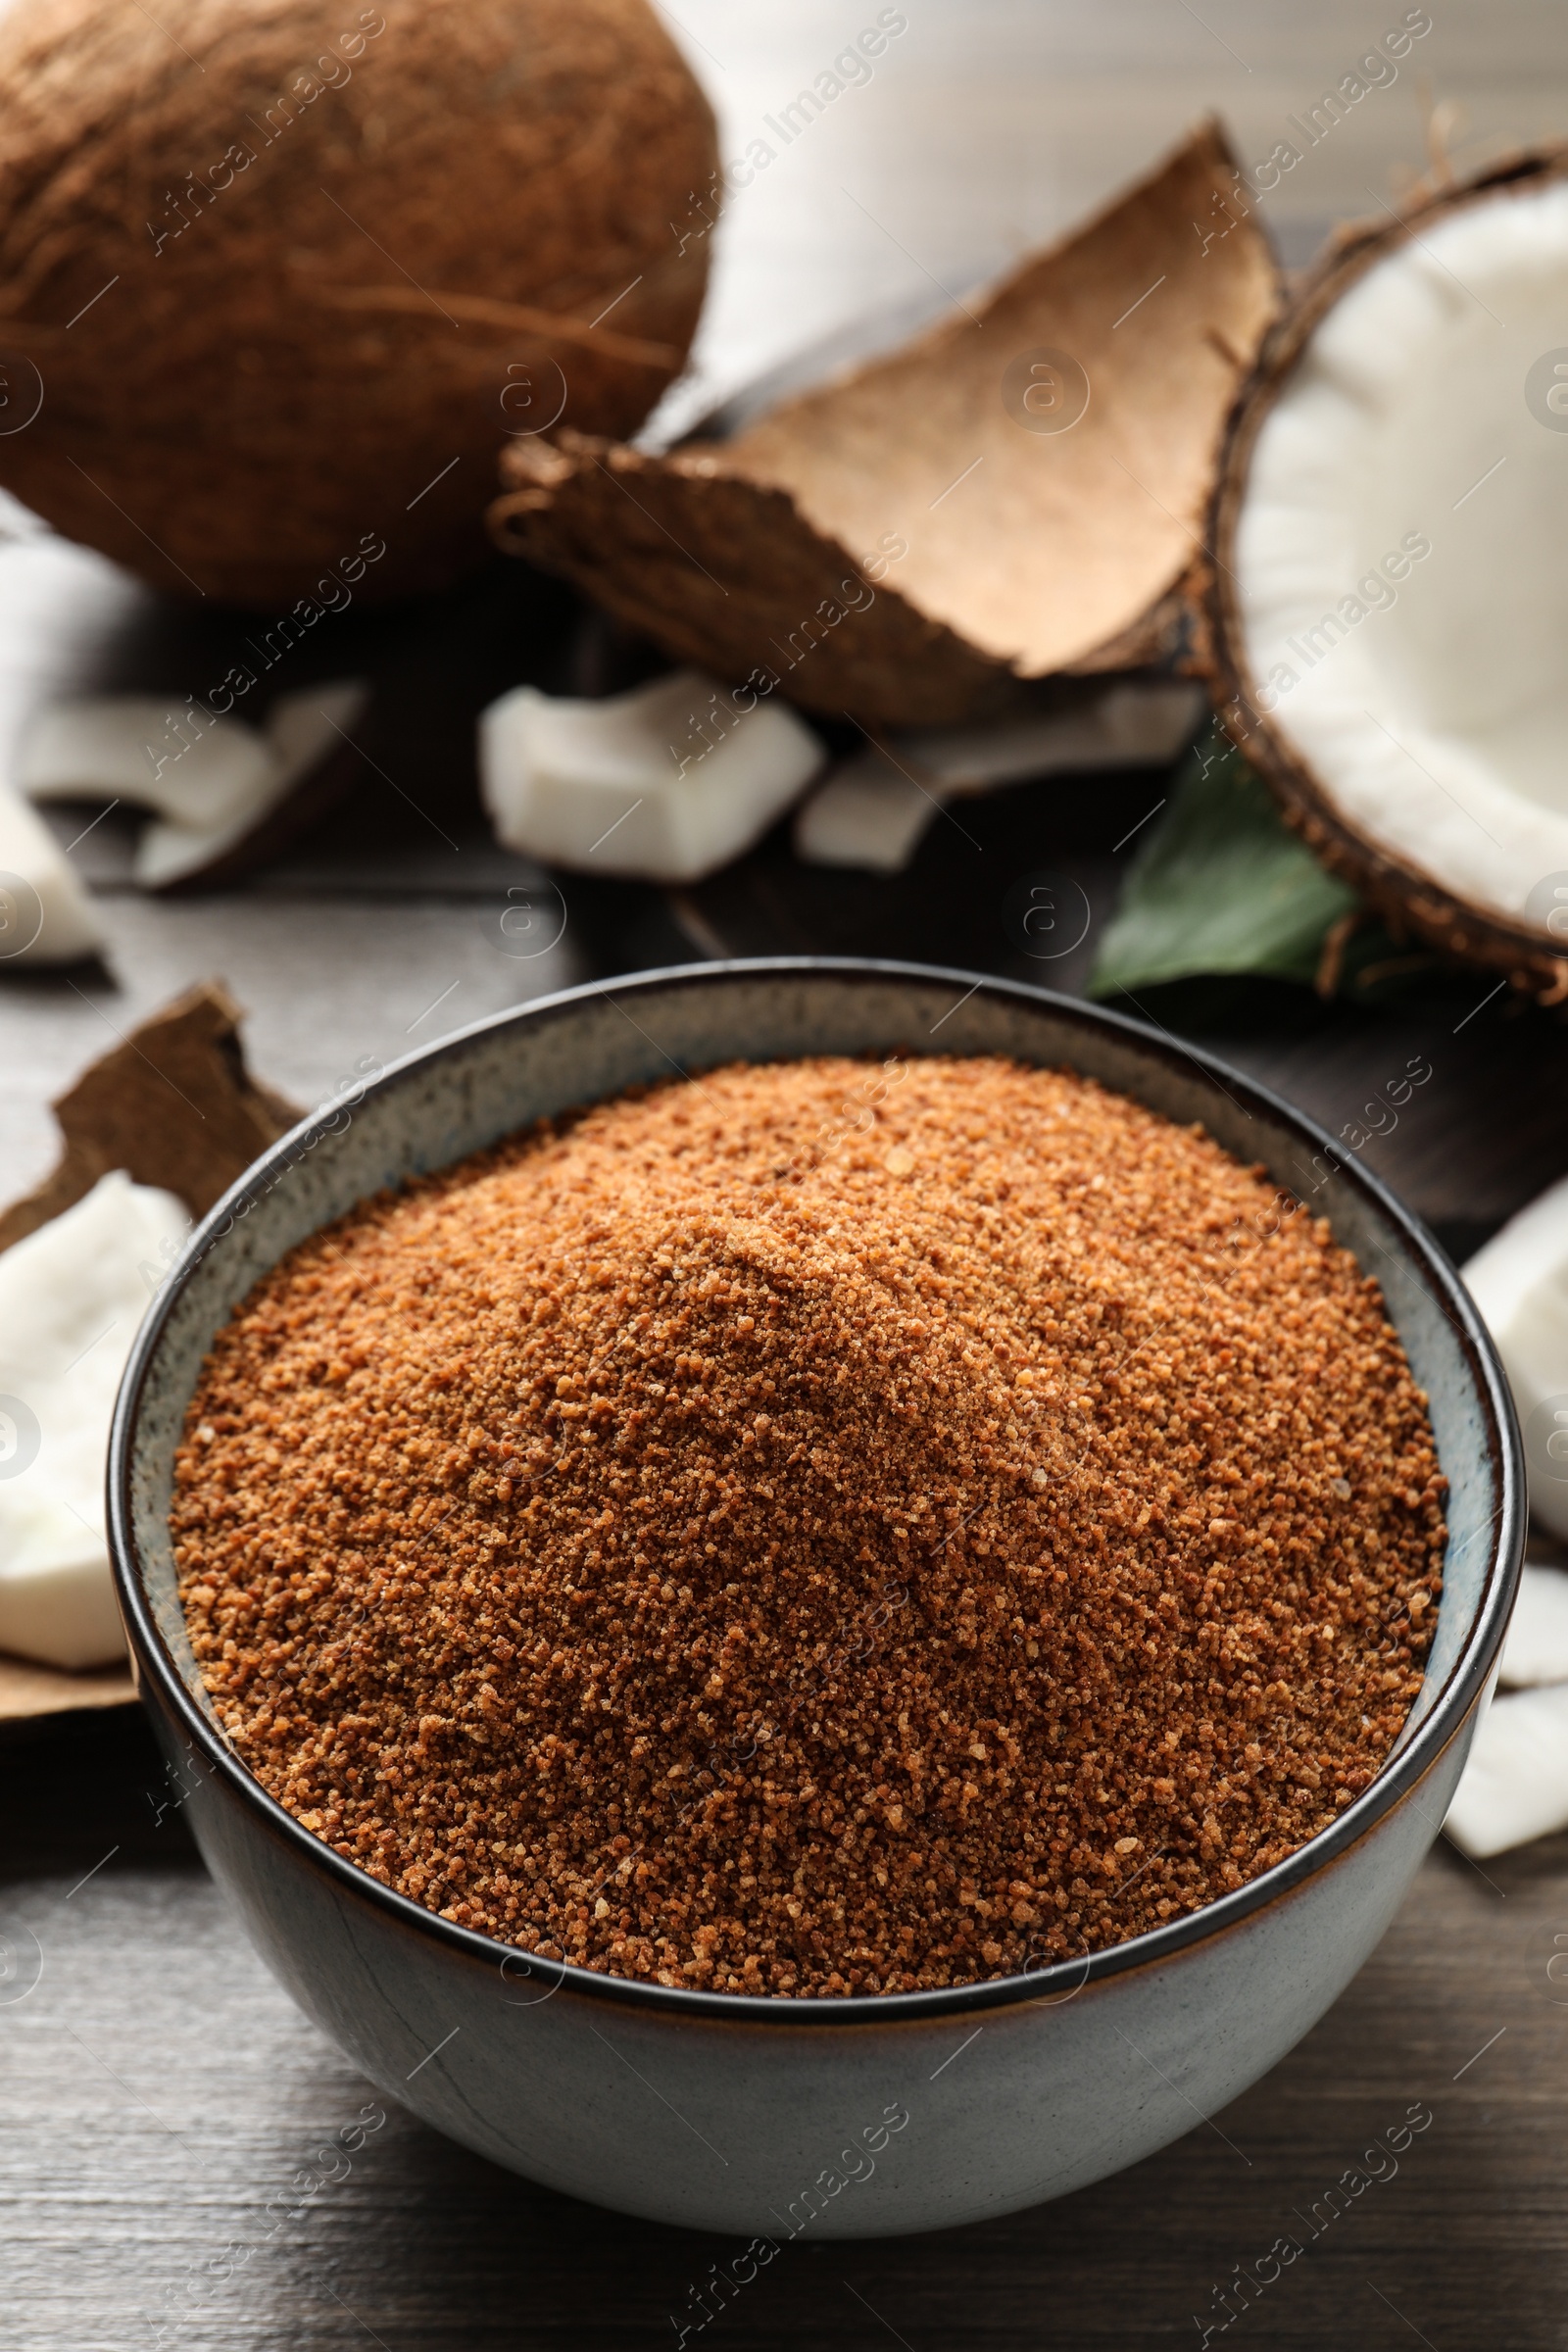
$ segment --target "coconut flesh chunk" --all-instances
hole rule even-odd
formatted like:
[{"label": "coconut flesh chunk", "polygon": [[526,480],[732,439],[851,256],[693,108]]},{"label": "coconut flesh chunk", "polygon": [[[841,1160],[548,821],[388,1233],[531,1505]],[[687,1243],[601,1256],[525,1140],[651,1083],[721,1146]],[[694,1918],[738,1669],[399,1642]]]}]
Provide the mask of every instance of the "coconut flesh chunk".
[{"label": "coconut flesh chunk", "polygon": [[785,705],[754,696],[744,710],[709,677],[683,669],[624,694],[594,701],[551,697],[532,687],[518,688],[488,708],[479,721],[479,760],[483,799],[501,841],[514,850],[568,868],[671,883],[699,880],[749,848],[801,792],[823,762],[821,740]]},{"label": "coconut flesh chunk", "polygon": [[88,896],[54,836],[24,798],[0,786],[0,966],[71,962],[95,953],[105,937]]},{"label": "coconut flesh chunk", "polygon": [[123,1654],[123,1640],[113,1592],[103,1528],[105,1456],[115,1396],[135,1331],[190,1224],[180,1200],[116,1171],[105,1175],[82,1200],[0,1254],[0,1649],[70,1670],[101,1665]]},{"label": "coconut flesh chunk", "polygon": [[[1555,1567],[1526,1564],[1497,1674],[1506,1694],[1495,1699],[1482,1722],[1446,1826],[1463,1850],[1481,1857],[1568,1827],[1568,1576]],[[1532,1518],[1560,1537],[1568,1537],[1568,1181],[1564,1179],[1519,1212],[1463,1268],[1463,1279],[1499,1350],[1522,1425]]]},{"label": "coconut flesh chunk", "polygon": [[1396,239],[1326,311],[1257,430],[1235,533],[1233,564],[1251,701],[1350,831],[1405,871],[1494,917],[1568,946],[1568,894],[1551,931],[1553,877],[1568,885],[1568,567],[1561,556],[1568,529],[1568,184],[1540,177],[1503,185],[1423,218],[1418,238]]},{"label": "coconut flesh chunk", "polygon": [[1568,1538],[1568,1179],[1563,1179],[1520,1211],[1462,1269],[1463,1279],[1501,1355],[1524,1435],[1531,1513],[1538,1522],[1559,1537]]},{"label": "coconut flesh chunk", "polygon": [[36,716],[21,745],[16,778],[22,790],[35,802],[112,797],[155,812],[136,848],[133,876],[147,890],[164,890],[230,862],[238,849],[338,754],[368,701],[369,688],[361,680],[318,685],[278,699],[261,729],[194,707],[175,711],[167,701],[146,697],[88,698],[49,707]]},{"label": "coconut flesh chunk", "polygon": [[1481,1859],[1568,1827],[1568,1685],[1518,1691],[1496,1698],[1479,1723],[1465,1769],[1445,1823],[1446,1833],[1467,1853]]},{"label": "coconut flesh chunk", "polygon": [[502,464],[511,491],[491,512],[501,545],[565,576],[680,660],[737,680],[760,669],[803,708],[883,723],[948,724],[1004,703],[1016,679],[1134,668],[1175,660],[1186,642],[1182,584],[1196,561],[1228,412],[1278,306],[1278,273],[1218,127],[1210,122],[1100,215],[900,350],[777,408],[729,441],[692,442],[661,456],[571,433],[511,442]]},{"label": "coconut flesh chunk", "polygon": [[1501,1690],[1482,1720],[1447,1821],[1447,1832],[1466,1851],[1482,1857],[1568,1827],[1568,1574],[1555,1567],[1526,1564],[1497,1673]]},{"label": "coconut flesh chunk", "polygon": [[1526,1563],[1499,1665],[1498,1682],[1506,1690],[1568,1683],[1568,1574],[1558,1567]]},{"label": "coconut flesh chunk", "polygon": [[1196,729],[1206,701],[1201,688],[1174,679],[1126,680],[1092,692],[1069,707],[987,725],[898,731],[842,763],[801,809],[794,827],[795,852],[808,862],[892,873],[906,866],[946,801],[986,792],[999,785],[1061,773],[1165,764],[1176,757]]}]

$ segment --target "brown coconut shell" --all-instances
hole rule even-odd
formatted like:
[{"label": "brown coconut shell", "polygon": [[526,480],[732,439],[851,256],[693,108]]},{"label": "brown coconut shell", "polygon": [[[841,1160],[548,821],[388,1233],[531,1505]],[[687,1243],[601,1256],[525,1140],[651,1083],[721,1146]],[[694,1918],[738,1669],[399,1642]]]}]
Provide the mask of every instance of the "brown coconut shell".
[{"label": "brown coconut shell", "polygon": [[[760,665],[796,703],[875,722],[948,723],[1004,698],[1011,681],[1175,662],[1185,641],[1185,583],[1198,555],[1227,413],[1278,305],[1279,275],[1262,230],[1235,203],[1235,161],[1217,124],[1206,122],[1151,174],[1065,240],[1027,261],[971,310],[962,307],[902,349],[777,409],[728,442],[695,442],[654,457],[573,430],[510,446],[491,524],[502,545],[564,575],[679,659],[737,681]],[[1066,354],[1087,380],[1088,404],[1068,430],[1038,430],[1019,421],[1016,370],[1043,349]]]},{"label": "brown coconut shell", "polygon": [[1397,936],[1414,936],[1446,956],[1500,974],[1544,1004],[1568,1001],[1568,962],[1548,933],[1507,921],[1462,898],[1413,864],[1402,862],[1351,821],[1278,721],[1258,709],[1258,685],[1248,661],[1235,565],[1237,538],[1253,452],[1260,430],[1318,324],[1368,270],[1458,206],[1568,175],[1568,143],[1517,153],[1464,179],[1425,183],[1405,199],[1396,220],[1387,214],[1343,225],[1298,283],[1291,302],[1268,336],[1236,407],[1216,481],[1202,597],[1206,644],[1204,658],[1221,719],[1232,739],[1266,780],[1288,821],[1326,865],[1359,891]]},{"label": "brown coconut shell", "polygon": [[136,1183],[172,1191],[197,1216],[205,1214],[247,1167],[302,1115],[293,1104],[251,1077],[238,1034],[242,1011],[220,980],[194,986],[143,1022],[84,1071],[53,1105],[62,1136],[61,1157],[43,1184],[0,1213],[0,1251],[63,1213],[87,1194],[103,1175],[123,1168]]},{"label": "brown coconut shell", "polygon": [[0,1654],[0,1724],[31,1720],[47,1715],[135,1704],[137,1688],[125,1665],[70,1672]]},{"label": "brown coconut shell", "polygon": [[497,442],[554,410],[581,430],[616,436],[633,430],[682,365],[703,297],[708,246],[671,230],[716,163],[712,116],[647,0],[381,0],[373,9],[310,0],[191,0],[173,13],[124,0],[18,0],[0,25],[0,481],[66,534],[102,550],[163,589],[276,609],[308,596],[330,569],[376,598],[438,585],[480,559]]}]

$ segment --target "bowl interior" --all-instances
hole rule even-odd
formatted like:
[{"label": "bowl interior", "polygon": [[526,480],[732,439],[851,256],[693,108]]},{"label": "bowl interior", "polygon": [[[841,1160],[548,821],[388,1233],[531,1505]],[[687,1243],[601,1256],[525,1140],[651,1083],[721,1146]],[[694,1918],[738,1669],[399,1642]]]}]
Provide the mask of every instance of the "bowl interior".
[{"label": "bowl interior", "polygon": [[1521,1493],[1507,1400],[1494,1360],[1457,1279],[1414,1221],[1310,1122],[1248,1081],[1119,1016],[1022,987],[909,967],[784,961],[700,968],[586,989],[518,1009],[420,1053],[375,1081],[361,1099],[318,1113],[262,1158],[199,1230],[142,1331],[122,1390],[111,1474],[126,1507],[135,1577],[174,1673],[211,1723],[213,1712],[185,1631],[167,1523],[175,1449],[203,1358],[232,1307],[292,1246],[370,1193],[453,1162],[541,1116],[644,1083],[728,1061],[824,1054],[1002,1054],[1035,1064],[1067,1065],[1180,1122],[1198,1121],[1246,1163],[1260,1163],[1336,1235],[1379,1284],[1429,1404],[1441,1460],[1449,1482],[1446,1576],[1425,1681],[1395,1753],[1407,1747],[1453,1690],[1462,1710],[1493,1659],[1511,1599]]}]

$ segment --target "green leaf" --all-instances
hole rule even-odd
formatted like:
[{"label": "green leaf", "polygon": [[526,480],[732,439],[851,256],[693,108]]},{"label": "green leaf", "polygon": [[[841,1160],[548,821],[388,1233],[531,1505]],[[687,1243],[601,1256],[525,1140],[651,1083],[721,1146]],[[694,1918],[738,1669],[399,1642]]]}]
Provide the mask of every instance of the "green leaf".
[{"label": "green leaf", "polygon": [[1090,985],[1091,996],[1104,997],[1200,975],[1258,974],[1311,983],[1330,928],[1357,906],[1356,893],[1327,871],[1285,824],[1264,783],[1216,728],[1193,753],[1173,783],[1167,807],[1145,841],[1129,872],[1115,915],[1102,939]]}]

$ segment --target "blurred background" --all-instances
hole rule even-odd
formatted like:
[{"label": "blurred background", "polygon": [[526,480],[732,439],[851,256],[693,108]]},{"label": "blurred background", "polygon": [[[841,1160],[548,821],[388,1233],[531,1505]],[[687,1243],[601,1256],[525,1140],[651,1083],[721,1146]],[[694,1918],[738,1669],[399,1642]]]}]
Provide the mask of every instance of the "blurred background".
[{"label": "blurred background", "polygon": [[[933,276],[960,289],[1061,231],[1141,171],[1202,114],[1218,111],[1245,165],[1262,163],[1290,128],[1406,11],[1334,0],[1305,9],[1275,0],[1120,0],[1090,10],[1052,0],[931,5],[915,1],[869,82],[833,107],[732,202],[717,238],[718,270],[695,356],[710,400],[870,310],[921,296]],[[1568,124],[1568,25],[1549,0],[1437,0],[1396,81],[1373,90],[1261,200],[1261,213],[1288,264],[1305,261],[1334,220],[1374,211],[1426,166],[1428,110],[1450,106],[1449,144],[1460,165],[1519,143],[1562,137]],[[844,44],[853,15],[827,0],[743,10],[696,0],[661,13],[715,106],[726,160]]]}]

